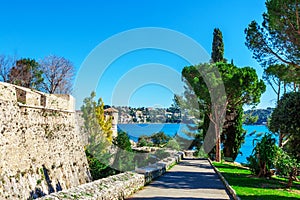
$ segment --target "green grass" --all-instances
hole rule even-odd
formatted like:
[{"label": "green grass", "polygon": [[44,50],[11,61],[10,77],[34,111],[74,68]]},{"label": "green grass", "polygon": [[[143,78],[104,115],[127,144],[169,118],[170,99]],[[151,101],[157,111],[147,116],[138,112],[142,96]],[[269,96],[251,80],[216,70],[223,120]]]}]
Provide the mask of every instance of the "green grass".
[{"label": "green grass", "polygon": [[239,197],[243,200],[285,200],[300,199],[300,182],[294,182],[292,189],[286,189],[287,180],[283,178],[273,177],[269,179],[263,178],[258,178],[251,174],[251,172],[247,169],[237,165],[225,163],[219,163],[213,162],[213,165],[221,172],[224,177],[236,192]]}]

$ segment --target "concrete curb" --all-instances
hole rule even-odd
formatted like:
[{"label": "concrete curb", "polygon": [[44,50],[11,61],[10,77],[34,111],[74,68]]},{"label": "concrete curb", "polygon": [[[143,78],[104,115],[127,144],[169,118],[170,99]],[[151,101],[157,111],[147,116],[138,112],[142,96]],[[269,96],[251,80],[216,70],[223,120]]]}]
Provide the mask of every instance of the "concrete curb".
[{"label": "concrete curb", "polygon": [[227,189],[230,193],[234,199],[235,200],[241,200],[240,197],[238,197],[235,191],[229,184],[225,178],[223,176],[219,170],[213,165],[211,160],[209,158],[208,160],[209,162],[213,168],[216,173],[217,173],[221,180],[224,184]]}]

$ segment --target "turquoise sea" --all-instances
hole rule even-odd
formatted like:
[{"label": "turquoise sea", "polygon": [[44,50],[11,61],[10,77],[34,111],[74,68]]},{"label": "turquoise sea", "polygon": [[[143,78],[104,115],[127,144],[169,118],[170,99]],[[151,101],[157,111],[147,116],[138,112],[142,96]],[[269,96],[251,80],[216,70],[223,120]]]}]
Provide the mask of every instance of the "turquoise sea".
[{"label": "turquoise sea", "polygon": [[[133,141],[137,141],[140,136],[145,135],[150,135],[157,132],[162,131],[166,134],[172,137],[177,133],[181,136],[183,137],[187,137],[184,133],[184,131],[188,129],[187,128],[186,124],[119,124],[117,129],[127,132]],[[245,140],[245,142],[242,146],[240,150],[241,154],[237,157],[236,162],[245,163],[247,162],[246,157],[247,157],[252,154],[253,146],[253,139],[255,139],[255,134],[252,135],[253,132],[256,131],[256,133],[262,133],[269,132],[266,126],[262,125],[258,126],[254,125],[244,125],[243,127],[247,132]]]}]

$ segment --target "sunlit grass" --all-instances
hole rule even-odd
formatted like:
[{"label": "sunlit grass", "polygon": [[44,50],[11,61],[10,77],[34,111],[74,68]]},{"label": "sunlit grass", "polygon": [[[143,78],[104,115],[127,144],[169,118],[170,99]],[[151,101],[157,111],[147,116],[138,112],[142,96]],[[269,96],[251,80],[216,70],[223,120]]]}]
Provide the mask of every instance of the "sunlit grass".
[{"label": "sunlit grass", "polygon": [[236,192],[239,197],[243,200],[245,199],[247,200],[251,199],[252,200],[260,200],[264,199],[268,200],[289,199],[300,199],[300,182],[294,182],[291,189],[286,189],[287,179],[277,177],[273,177],[269,179],[256,177],[246,168],[234,164],[224,163],[219,163],[213,162],[213,163]]}]

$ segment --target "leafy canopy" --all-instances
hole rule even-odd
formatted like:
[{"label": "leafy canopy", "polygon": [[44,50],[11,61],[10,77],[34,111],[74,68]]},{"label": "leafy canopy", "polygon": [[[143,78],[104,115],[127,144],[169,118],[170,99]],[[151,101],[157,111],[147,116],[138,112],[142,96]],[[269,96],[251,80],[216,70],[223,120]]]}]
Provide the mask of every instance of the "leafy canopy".
[{"label": "leafy canopy", "polygon": [[111,120],[105,118],[104,113],[103,103],[101,99],[97,102],[94,99],[97,93],[92,92],[90,96],[84,99],[84,103],[81,108],[82,114],[84,121],[84,130],[87,135],[88,133],[88,143],[85,148],[91,174],[94,180],[107,176],[114,173],[116,172],[109,167],[111,155],[108,150],[111,144],[111,130],[109,124],[111,124]]},{"label": "leafy canopy", "polygon": [[43,76],[42,78],[43,71],[39,68],[39,63],[34,60],[34,59],[25,58],[17,61],[16,60],[16,65],[10,69],[9,76],[9,82],[13,84],[29,88],[35,89],[39,90],[43,82]]},{"label": "leafy canopy", "polygon": [[288,67],[288,72],[290,76],[299,77],[300,73],[300,17],[299,2],[292,0],[267,0],[266,5],[267,11],[263,15],[263,21],[260,26],[256,21],[252,21],[245,30],[246,38],[246,45],[253,53],[253,57],[264,67],[275,64],[286,64]]},{"label": "leafy canopy", "polygon": [[292,92],[290,93],[284,94],[278,103],[277,106],[272,114],[270,119],[269,128],[272,132],[284,134],[284,139],[286,144],[285,148],[287,152],[294,156],[300,161],[300,92]]},{"label": "leafy canopy", "polygon": [[[211,93],[214,92],[222,98],[221,93],[217,90],[213,90],[218,85],[222,83],[225,87],[226,96],[227,96],[225,103],[227,107],[226,114],[233,117],[236,121],[232,121],[235,123],[227,123],[232,126],[237,126],[233,129],[225,134],[232,134],[223,138],[223,144],[225,144],[224,148],[231,148],[229,157],[235,158],[238,152],[242,142],[242,136],[244,132],[241,126],[242,114],[241,110],[236,108],[242,108],[243,105],[255,105],[259,103],[261,94],[265,91],[266,87],[263,81],[259,79],[254,69],[250,67],[246,67],[240,68],[232,64],[221,62],[216,63],[202,64],[183,68],[182,74],[187,84],[185,94],[184,92],[184,97],[187,102],[183,104],[192,108],[192,113],[197,114],[195,117],[201,118],[199,128],[202,129],[203,138],[208,129],[209,121],[215,121],[212,115],[212,109]],[[203,77],[200,72],[204,70],[207,71],[211,70],[214,66],[219,70],[220,77],[212,75],[208,77]],[[207,85],[205,79],[209,78],[212,85]],[[226,141],[229,137],[235,144]],[[221,105],[218,105],[221,109]]]},{"label": "leafy canopy", "polygon": [[251,171],[259,177],[264,177],[269,176],[271,175],[270,170],[273,166],[273,164],[277,154],[278,147],[277,147],[275,138],[272,137],[272,134],[265,134],[260,140],[256,139],[252,142],[256,142],[256,144],[254,148],[251,156],[246,159],[250,162],[249,166]]}]

